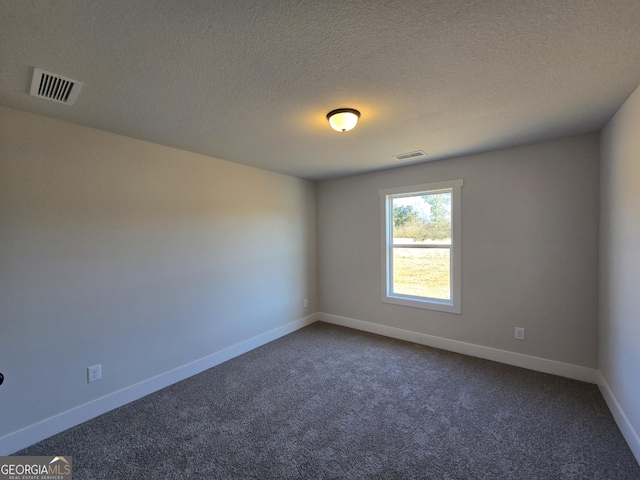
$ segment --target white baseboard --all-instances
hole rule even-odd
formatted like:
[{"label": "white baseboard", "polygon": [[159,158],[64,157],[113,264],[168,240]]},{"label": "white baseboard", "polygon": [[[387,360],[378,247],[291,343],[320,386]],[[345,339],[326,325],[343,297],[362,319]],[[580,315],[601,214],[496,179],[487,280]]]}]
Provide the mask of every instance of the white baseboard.
[{"label": "white baseboard", "polygon": [[617,400],[606,380],[600,371],[598,371],[597,378],[597,383],[606,403],[626,441],[639,464],[640,464],[640,437],[631,424]]},{"label": "white baseboard", "polygon": [[313,323],[317,321],[317,314],[311,315],[256,336],[212,354],[187,364],[176,368],[141,382],[61,413],[11,433],[0,438],[0,455],[9,455],[51,436],[161,389],[199,373]]},{"label": "white baseboard", "polygon": [[322,313],[316,313],[259,335],[195,361],[69,410],[4,436],[0,438],[0,455],[9,455],[37,442],[182,380],[206,370],[297,330],[318,321],[330,323],[472,356],[592,383],[597,383],[613,416],[636,458],[640,462],[640,438],[631,425],[604,378],[597,370],[462,342],[334,315]]},{"label": "white baseboard", "polygon": [[397,328],[324,313],[318,313],[318,320],[381,335],[458,353],[542,372],[591,383],[597,383],[597,370],[570,364],[478,345],[410,331]]}]

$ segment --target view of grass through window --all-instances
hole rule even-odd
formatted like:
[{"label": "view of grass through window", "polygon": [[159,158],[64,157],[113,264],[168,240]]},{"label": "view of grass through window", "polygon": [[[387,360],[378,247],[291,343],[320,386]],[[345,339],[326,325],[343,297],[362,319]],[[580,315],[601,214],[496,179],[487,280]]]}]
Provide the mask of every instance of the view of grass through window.
[{"label": "view of grass through window", "polygon": [[428,194],[396,197],[392,199],[393,213],[393,293],[398,294],[447,300],[451,300],[451,191],[441,191]]}]

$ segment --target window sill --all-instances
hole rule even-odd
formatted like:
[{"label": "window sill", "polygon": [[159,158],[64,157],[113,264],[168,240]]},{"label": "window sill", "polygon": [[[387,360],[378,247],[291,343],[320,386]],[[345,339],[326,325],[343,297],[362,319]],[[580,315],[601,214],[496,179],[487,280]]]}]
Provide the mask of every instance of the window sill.
[{"label": "window sill", "polygon": [[440,302],[435,300],[423,300],[415,298],[400,296],[392,296],[388,295],[382,297],[382,302],[392,304],[411,307],[457,314],[461,314],[461,306],[457,305],[453,302],[444,301]]}]

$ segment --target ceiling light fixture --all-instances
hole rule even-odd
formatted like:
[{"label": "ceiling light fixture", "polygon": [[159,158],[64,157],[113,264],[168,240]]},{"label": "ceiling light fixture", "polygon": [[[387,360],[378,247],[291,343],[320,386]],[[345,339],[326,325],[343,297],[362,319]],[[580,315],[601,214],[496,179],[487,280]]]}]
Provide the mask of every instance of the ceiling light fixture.
[{"label": "ceiling light fixture", "polygon": [[356,125],[360,116],[360,112],[357,110],[349,108],[342,108],[331,111],[327,114],[327,118],[332,128],[339,132],[345,132],[353,129]]}]

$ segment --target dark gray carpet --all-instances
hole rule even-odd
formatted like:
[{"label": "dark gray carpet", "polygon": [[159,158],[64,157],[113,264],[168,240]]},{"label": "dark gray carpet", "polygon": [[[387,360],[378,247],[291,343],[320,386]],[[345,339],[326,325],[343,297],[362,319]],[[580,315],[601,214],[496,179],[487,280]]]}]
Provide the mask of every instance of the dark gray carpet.
[{"label": "dark gray carpet", "polygon": [[21,455],[73,455],[74,479],[342,479],[595,479],[640,479],[640,468],[619,431],[596,386],[324,324],[317,323],[214,368],[64,432],[17,453]]}]

